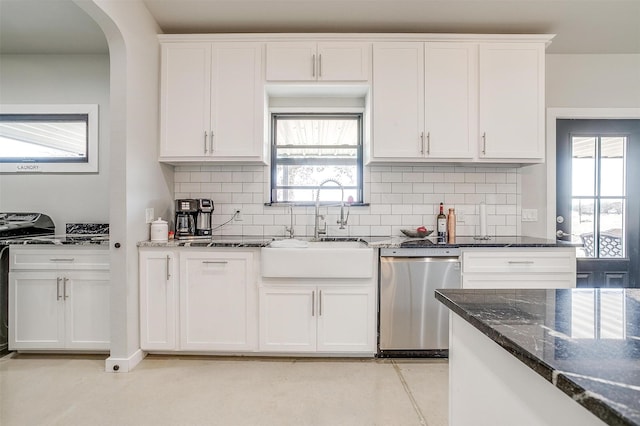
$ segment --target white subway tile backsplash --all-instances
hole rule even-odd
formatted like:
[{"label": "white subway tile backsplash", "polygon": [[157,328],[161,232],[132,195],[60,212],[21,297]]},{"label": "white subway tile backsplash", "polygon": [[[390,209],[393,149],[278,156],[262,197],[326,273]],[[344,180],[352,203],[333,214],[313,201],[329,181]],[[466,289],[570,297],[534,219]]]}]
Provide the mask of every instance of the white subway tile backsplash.
[{"label": "white subway tile backsplash", "polygon": [[[509,168],[470,167],[431,164],[427,165],[375,165],[365,167],[364,174],[366,206],[351,206],[349,222],[345,230],[339,230],[335,222],[339,215],[339,207],[322,208],[329,226],[329,235],[372,236],[400,235],[400,229],[423,225],[433,229],[440,202],[445,202],[445,211],[453,206],[458,214],[457,235],[476,235],[479,231],[478,205],[483,201],[487,206],[489,235],[519,235],[521,228],[521,182],[519,169]],[[268,192],[270,175],[268,166],[254,165],[209,165],[205,166],[176,166],[174,176],[175,198],[213,198],[215,206],[213,221],[215,226],[221,225],[232,217],[235,208],[242,208],[243,222],[231,222],[215,231],[215,235],[228,236],[232,235],[283,236],[290,222],[289,209],[281,206],[264,206],[270,199]],[[294,211],[294,230],[297,237],[313,235],[314,207],[295,206]]]}]

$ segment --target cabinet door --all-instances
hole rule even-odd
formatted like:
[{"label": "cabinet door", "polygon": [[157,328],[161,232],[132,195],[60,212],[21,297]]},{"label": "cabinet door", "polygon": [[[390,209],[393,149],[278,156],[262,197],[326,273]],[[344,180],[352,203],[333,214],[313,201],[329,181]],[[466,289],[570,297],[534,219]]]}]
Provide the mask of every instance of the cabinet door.
[{"label": "cabinet door", "polygon": [[253,350],[256,346],[253,323],[255,322],[254,305],[251,293],[256,288],[253,279],[253,253],[215,252],[197,252],[193,253],[182,253],[180,261],[180,350]]},{"label": "cabinet door", "polygon": [[430,158],[474,158],[477,138],[477,43],[441,43],[433,42],[425,44],[425,157]]},{"label": "cabinet door", "polygon": [[222,157],[236,157],[261,159],[262,153],[265,97],[262,76],[262,43],[214,43],[212,54],[212,118],[210,148],[211,155],[217,158]]},{"label": "cabinet door", "polygon": [[370,51],[371,47],[370,43],[333,42],[333,43],[323,42],[325,43],[318,43],[317,54],[317,78],[321,81],[369,81],[369,75],[371,56]]},{"label": "cabinet door", "polygon": [[109,272],[78,272],[66,271],[63,277],[63,295],[65,310],[65,347],[69,349],[88,350],[109,350],[110,346],[110,283]]},{"label": "cabinet door", "polygon": [[487,159],[536,159],[540,162],[544,157],[544,44],[533,44],[488,43],[479,45],[479,109],[480,157]]},{"label": "cabinet door", "polygon": [[177,43],[162,45],[161,84],[161,129],[160,133],[161,144],[160,157],[201,157],[209,153],[210,138],[211,94],[211,43]]},{"label": "cabinet door", "polygon": [[177,307],[177,271],[175,254],[170,251],[141,251],[139,256],[140,282],[140,303],[141,349],[146,350],[176,350]]},{"label": "cabinet door", "polygon": [[65,344],[64,337],[64,302],[61,276],[54,272],[10,272],[9,278],[9,350],[49,349],[63,349]]},{"label": "cabinet door", "polygon": [[318,301],[317,352],[353,352],[376,353],[376,334],[375,330],[376,318],[376,306],[373,286],[348,286],[343,287],[318,287]]},{"label": "cabinet door", "polygon": [[271,81],[312,81],[316,80],[316,64],[318,59],[316,55],[316,42],[273,42],[267,43],[266,52],[266,80]]},{"label": "cabinet door", "polygon": [[423,43],[373,43],[373,81],[372,116],[373,130],[372,138],[373,144],[372,159],[415,159],[423,156],[424,144],[424,59]]},{"label": "cabinet door", "polygon": [[261,287],[260,292],[260,350],[274,352],[312,352],[316,350],[316,289],[312,286],[308,287],[291,285],[286,287]]}]

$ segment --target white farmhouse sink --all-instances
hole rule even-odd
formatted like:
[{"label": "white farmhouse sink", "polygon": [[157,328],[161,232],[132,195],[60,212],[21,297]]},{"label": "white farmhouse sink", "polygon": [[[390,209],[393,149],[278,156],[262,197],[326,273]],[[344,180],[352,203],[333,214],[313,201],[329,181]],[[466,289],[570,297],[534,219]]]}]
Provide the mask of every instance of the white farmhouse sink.
[{"label": "white farmhouse sink", "polygon": [[309,243],[307,247],[282,248],[266,247],[262,248],[261,268],[263,277],[296,278],[371,278],[373,274],[374,250],[361,241],[314,241]]}]

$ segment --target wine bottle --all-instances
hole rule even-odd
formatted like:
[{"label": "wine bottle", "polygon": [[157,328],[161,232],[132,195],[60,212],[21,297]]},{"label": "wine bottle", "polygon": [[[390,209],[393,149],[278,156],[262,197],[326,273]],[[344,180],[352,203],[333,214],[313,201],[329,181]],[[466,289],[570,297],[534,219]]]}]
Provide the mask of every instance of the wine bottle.
[{"label": "wine bottle", "polygon": [[438,242],[442,243],[446,242],[447,222],[447,218],[444,213],[444,208],[443,203],[440,203],[439,213],[437,217],[437,232]]}]

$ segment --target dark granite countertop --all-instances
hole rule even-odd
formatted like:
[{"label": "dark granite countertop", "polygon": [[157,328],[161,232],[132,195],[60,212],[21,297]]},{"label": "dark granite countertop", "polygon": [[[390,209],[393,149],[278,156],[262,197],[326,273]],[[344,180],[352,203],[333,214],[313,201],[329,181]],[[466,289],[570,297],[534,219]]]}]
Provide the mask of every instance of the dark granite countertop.
[{"label": "dark granite countertop", "polygon": [[203,239],[183,240],[173,239],[166,242],[150,241],[142,241],[138,243],[138,247],[194,247],[198,248],[209,247],[265,247],[274,239],[254,236],[226,236],[224,237],[218,237]]},{"label": "dark granite countertop", "polygon": [[6,239],[0,239],[0,245],[88,245],[92,246],[99,245],[109,245],[109,235],[90,235],[67,234],[63,235],[39,236],[20,237],[22,238],[15,237]]},{"label": "dark granite countertop", "polygon": [[109,224],[99,223],[67,223],[65,227],[66,233],[62,235],[39,235],[37,236],[31,235],[0,238],[0,245],[89,245],[93,246],[98,245],[109,245]]},{"label": "dark granite countertop", "polygon": [[[457,238],[455,244],[439,244],[436,237],[422,238],[392,237],[376,236],[359,236],[347,237],[341,236],[339,237],[324,237],[323,240],[352,240],[363,241],[373,248],[399,248],[408,247],[412,248],[433,247],[455,248],[486,247],[502,248],[509,247],[570,247],[570,244],[557,241],[530,237],[491,237],[490,239],[482,240],[464,236]],[[283,237],[255,236],[214,236],[213,238],[188,240],[170,240],[166,242],[148,241],[142,241],[138,243],[139,247],[265,247],[272,241]],[[304,240],[311,240],[313,237],[295,237]]]},{"label": "dark granite countertop", "polygon": [[401,248],[405,247],[416,248],[427,247],[462,248],[471,248],[490,247],[494,248],[517,247],[570,247],[574,245],[561,241],[522,236],[504,236],[490,237],[487,239],[478,239],[472,236],[458,236],[453,244],[437,243],[437,237],[418,238],[394,237],[369,243],[370,247],[385,248]]},{"label": "dark granite countertop", "polygon": [[436,298],[488,337],[609,425],[640,425],[640,289],[603,289],[524,290],[436,290]]}]

